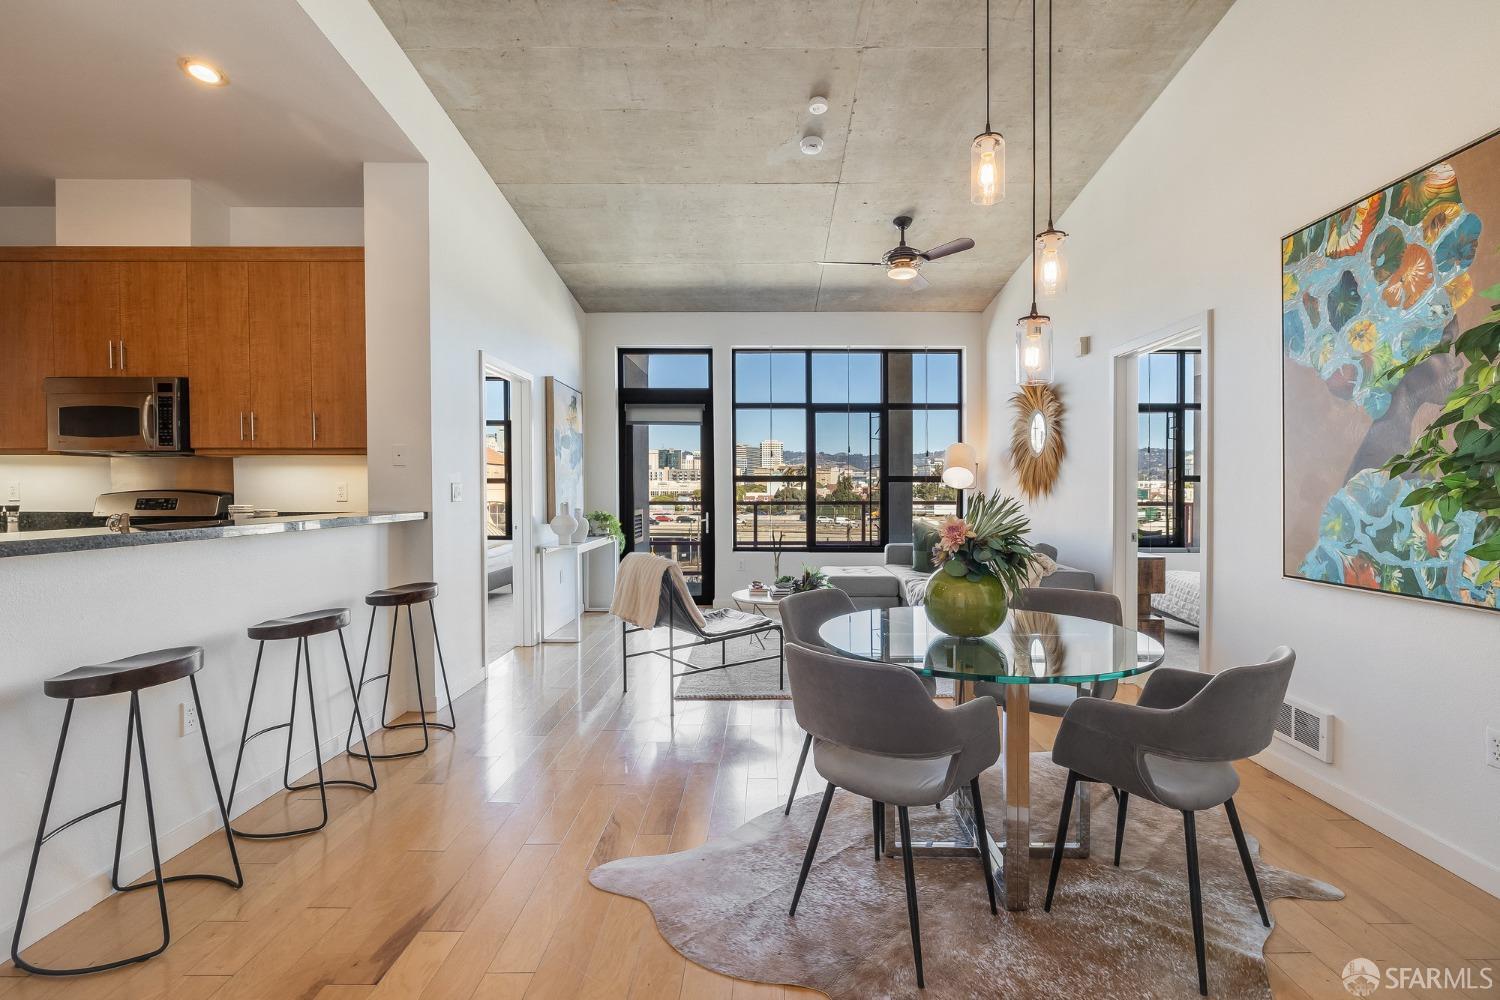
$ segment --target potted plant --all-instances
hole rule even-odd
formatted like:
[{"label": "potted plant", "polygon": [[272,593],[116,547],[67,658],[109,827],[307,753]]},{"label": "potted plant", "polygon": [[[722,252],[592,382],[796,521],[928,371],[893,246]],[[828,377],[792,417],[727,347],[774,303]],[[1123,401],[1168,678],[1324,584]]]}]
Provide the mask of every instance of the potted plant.
[{"label": "potted plant", "polygon": [[617,553],[624,554],[624,536],[621,523],[616,515],[602,510],[595,510],[587,514],[592,534],[599,536],[612,536],[617,544]]},{"label": "potted plant", "polygon": [[1019,503],[997,491],[988,496],[980,495],[970,500],[965,518],[950,516],[942,524],[932,555],[937,568],[927,582],[924,607],[930,621],[951,636],[972,637],[987,635],[998,629],[1005,619],[1011,597],[1029,581],[1035,557],[1025,537],[1030,527]]}]

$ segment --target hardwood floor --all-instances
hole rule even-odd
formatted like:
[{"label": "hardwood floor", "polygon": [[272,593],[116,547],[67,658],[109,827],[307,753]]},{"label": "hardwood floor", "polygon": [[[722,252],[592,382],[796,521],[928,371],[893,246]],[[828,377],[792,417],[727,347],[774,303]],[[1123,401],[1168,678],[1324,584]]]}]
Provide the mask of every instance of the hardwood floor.
[{"label": "hardwood floor", "polygon": [[[0,998],[302,1000],[511,1000],[543,998],[773,998],[820,993],[727,979],[686,962],[659,936],[645,905],[593,889],[585,871],[612,858],[681,850],[734,827],[785,799],[802,739],[786,701],[679,703],[674,736],[667,722],[665,670],[648,658],[632,660],[630,694],[621,698],[619,629],[612,618],[590,615],[582,645],[518,649],[492,669],[488,683],[459,699],[457,736],[442,735],[426,757],[380,764],[378,793],[332,792],[334,817],[324,833],[282,842],[239,842],[248,884],[237,894],[217,885],[185,883],[168,887],[174,944],[156,961],[72,981],[25,977],[8,965],[0,971]],[[1245,765],[1238,803],[1267,860],[1331,881],[1349,895],[1339,904],[1278,900],[1271,905],[1277,925],[1265,950],[1277,998],[1344,998],[1338,971],[1355,955],[1386,964],[1500,969],[1500,902],[1255,765]],[[28,954],[37,962],[94,962],[149,945],[157,929],[152,892],[111,898],[42,941]],[[317,800],[304,794],[261,804],[244,819],[247,826],[308,818]],[[223,865],[223,839],[209,838],[169,863],[169,872]],[[1032,731],[1039,750],[1051,741],[1050,723],[1037,719]],[[1382,989],[1381,998],[1466,994]],[[804,774],[804,795],[817,781]]]}]

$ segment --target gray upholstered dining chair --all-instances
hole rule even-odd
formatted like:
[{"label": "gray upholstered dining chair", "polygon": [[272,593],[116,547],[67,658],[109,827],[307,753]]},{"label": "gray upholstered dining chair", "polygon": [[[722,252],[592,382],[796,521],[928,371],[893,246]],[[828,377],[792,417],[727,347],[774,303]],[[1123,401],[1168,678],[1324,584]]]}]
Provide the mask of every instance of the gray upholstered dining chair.
[{"label": "gray upholstered dining chair", "polygon": [[[937,705],[911,670],[900,666],[854,660],[795,644],[787,647],[787,669],[797,721],[813,738],[814,765],[828,780],[788,912],[795,914],[836,787],[871,799],[876,838],[875,855],[879,860],[885,805],[897,806],[908,912],[918,987],[924,986],[919,923],[908,811],[909,807],[935,805],[967,783],[973,799],[978,841],[986,839],[978,776],[997,761],[999,754],[999,715],[993,699],[981,696],[950,710]],[[979,853],[992,914],[997,912],[991,859],[987,850]]]},{"label": "gray upholstered dining chair", "polygon": [[[784,641],[813,649],[828,650],[827,645],[821,640],[819,629],[826,622],[840,616],[854,613],[856,609],[850,597],[843,590],[829,587],[790,595],[779,602],[777,609],[782,622]],[[788,816],[795,797],[813,740],[811,733],[805,736],[784,811]]]},{"label": "gray upholstered dining chair", "polygon": [[1079,698],[1065,715],[1053,748],[1053,762],[1069,769],[1044,909],[1050,910],[1061,862],[1071,804],[1078,781],[1107,782],[1119,790],[1121,834],[1129,795],[1137,795],[1183,813],[1190,899],[1200,994],[1207,995],[1205,947],[1194,813],[1224,805],[1263,925],[1271,925],[1232,796],[1240,784],[1232,763],[1263,751],[1271,742],[1275,721],[1289,684],[1295,660],[1294,651],[1282,645],[1263,663],[1231,668],[1214,675],[1162,667],[1151,675],[1136,705],[1093,698]]},{"label": "gray upholstered dining chair", "polygon": [[[1122,626],[1123,616],[1119,599],[1112,593],[1076,589],[1039,587],[1021,589],[1011,603],[1012,610],[1065,615],[1100,621],[1116,626]],[[1067,684],[1037,684],[1030,687],[1030,711],[1035,714],[1060,718],[1079,696],[1113,699],[1119,682],[1112,680],[1098,682],[1087,689]],[[1003,708],[1004,701],[1002,685],[982,681],[975,685],[976,693],[992,695]]]}]

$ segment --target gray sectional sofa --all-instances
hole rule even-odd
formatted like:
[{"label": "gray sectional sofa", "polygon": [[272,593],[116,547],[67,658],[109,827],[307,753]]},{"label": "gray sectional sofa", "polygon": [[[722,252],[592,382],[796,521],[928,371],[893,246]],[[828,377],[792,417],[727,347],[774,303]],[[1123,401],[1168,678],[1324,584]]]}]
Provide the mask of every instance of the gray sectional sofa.
[{"label": "gray sectional sofa", "polygon": [[[847,592],[857,608],[866,609],[922,604],[928,574],[913,569],[912,543],[892,543],[884,547],[884,563],[876,565],[844,566],[825,566],[820,569],[828,578],[829,585]],[[1090,572],[1058,564],[1054,571],[1040,581],[1039,586],[1093,590],[1097,589],[1094,575]],[[1057,552],[1056,547],[1038,542],[1033,547],[1056,562]]]}]

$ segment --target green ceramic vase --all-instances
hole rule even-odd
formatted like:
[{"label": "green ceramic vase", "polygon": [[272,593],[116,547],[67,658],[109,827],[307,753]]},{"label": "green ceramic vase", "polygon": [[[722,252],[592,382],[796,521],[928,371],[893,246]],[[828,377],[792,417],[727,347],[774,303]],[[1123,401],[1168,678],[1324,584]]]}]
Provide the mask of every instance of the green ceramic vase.
[{"label": "green ceramic vase", "polygon": [[977,581],[971,581],[965,577],[955,577],[939,569],[928,578],[924,606],[928,619],[947,635],[962,637],[977,637],[991,634],[1003,623],[1008,612],[1007,596],[1004,586],[996,577],[985,574]]}]

